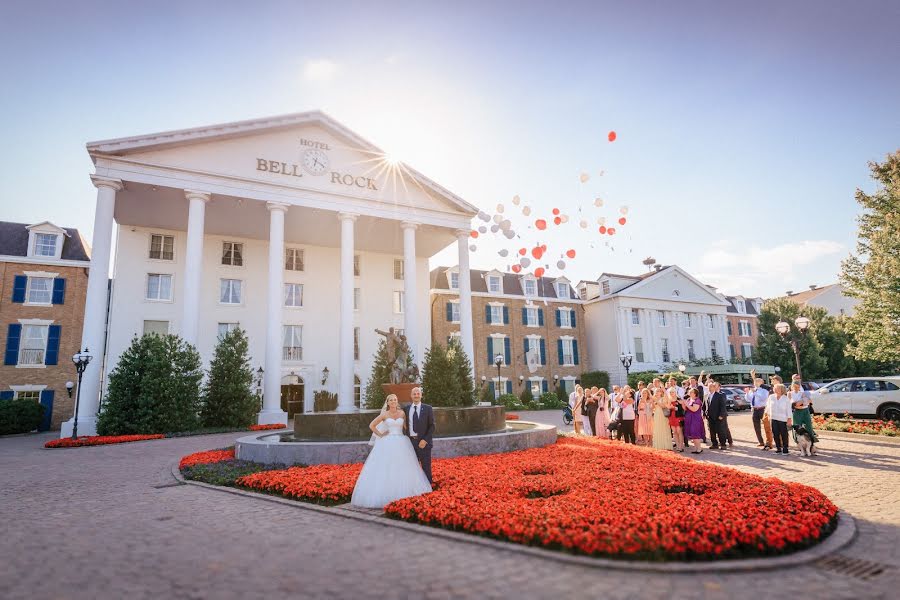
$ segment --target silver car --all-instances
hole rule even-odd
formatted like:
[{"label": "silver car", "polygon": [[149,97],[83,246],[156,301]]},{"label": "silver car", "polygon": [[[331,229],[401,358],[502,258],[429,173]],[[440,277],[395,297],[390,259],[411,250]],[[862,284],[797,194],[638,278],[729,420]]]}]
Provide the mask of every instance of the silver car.
[{"label": "silver car", "polygon": [[864,417],[875,417],[885,420],[900,421],[900,376],[888,377],[859,377],[839,379],[825,385],[811,393],[815,410],[820,413],[849,414]]}]

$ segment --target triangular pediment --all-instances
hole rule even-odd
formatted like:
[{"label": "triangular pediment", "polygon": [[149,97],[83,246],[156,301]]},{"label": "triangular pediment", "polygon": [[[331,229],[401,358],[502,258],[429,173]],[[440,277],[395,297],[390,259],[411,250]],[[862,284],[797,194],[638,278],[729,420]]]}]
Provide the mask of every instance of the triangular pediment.
[{"label": "triangular pediment", "polygon": [[679,267],[671,266],[646,277],[638,282],[619,291],[616,295],[639,298],[694,303],[725,305],[729,304],[712,290]]}]

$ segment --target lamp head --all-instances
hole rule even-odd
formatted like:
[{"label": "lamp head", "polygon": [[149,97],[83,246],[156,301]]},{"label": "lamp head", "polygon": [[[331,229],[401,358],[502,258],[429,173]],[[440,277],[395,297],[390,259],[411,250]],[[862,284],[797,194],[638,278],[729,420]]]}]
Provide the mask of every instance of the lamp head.
[{"label": "lamp head", "polygon": [[801,332],[805,332],[809,328],[810,324],[810,320],[807,317],[800,315],[794,322],[796,326]]},{"label": "lamp head", "polygon": [[790,329],[790,325],[785,321],[779,321],[775,326],[776,332],[783,336],[787,334]]},{"label": "lamp head", "polygon": [[496,354],[494,360],[494,364],[499,367],[503,362],[504,356],[501,354]]}]

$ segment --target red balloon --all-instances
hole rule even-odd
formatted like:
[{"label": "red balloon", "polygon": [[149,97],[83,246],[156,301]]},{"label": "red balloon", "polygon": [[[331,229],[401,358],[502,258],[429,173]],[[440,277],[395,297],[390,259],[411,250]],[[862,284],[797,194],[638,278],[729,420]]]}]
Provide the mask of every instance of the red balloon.
[{"label": "red balloon", "polygon": [[554,224],[556,225],[560,225],[562,221],[561,218],[562,217],[555,217],[554,220]]},{"label": "red balloon", "polygon": [[608,134],[608,140],[609,142],[613,142],[617,139],[617,135],[615,131],[610,131]]},{"label": "red balloon", "polygon": [[521,270],[521,266],[518,264],[513,264],[512,267],[512,271],[515,273],[519,273]]},{"label": "red balloon", "polygon": [[573,249],[571,249],[566,252],[566,256],[571,259],[574,259],[576,255],[576,251]]},{"label": "red balloon", "polygon": [[544,245],[541,245],[541,250],[545,252],[546,252],[547,248],[546,244],[542,244]]},{"label": "red balloon", "polygon": [[532,249],[532,256],[539,261],[543,253],[543,249],[540,247],[536,247]]},{"label": "red balloon", "polygon": [[539,277],[538,278],[542,277],[545,271],[543,267],[538,267],[534,272],[535,277]]},{"label": "red balloon", "polygon": [[470,232],[470,236],[473,238],[477,238],[479,234],[477,230],[473,230]]},{"label": "red balloon", "polygon": [[604,226],[600,226],[598,229],[598,230],[600,234],[604,234],[607,232],[607,228]]},{"label": "red balloon", "polygon": [[546,229],[547,225],[546,221],[543,219],[539,219],[535,221],[535,225],[537,229],[542,230]]},{"label": "red balloon", "polygon": [[527,249],[526,248],[522,248],[519,250],[519,254],[523,256],[526,255],[527,251]]},{"label": "red balloon", "polygon": [[626,223],[626,218],[624,217],[622,217],[618,219],[618,223],[621,225],[625,225]]},{"label": "red balloon", "polygon": [[558,215],[560,214],[560,210],[558,208],[554,208],[553,207],[552,212],[554,215]]},{"label": "red balloon", "polygon": [[608,234],[610,235],[614,235],[616,232],[615,228],[609,228],[607,231]]}]

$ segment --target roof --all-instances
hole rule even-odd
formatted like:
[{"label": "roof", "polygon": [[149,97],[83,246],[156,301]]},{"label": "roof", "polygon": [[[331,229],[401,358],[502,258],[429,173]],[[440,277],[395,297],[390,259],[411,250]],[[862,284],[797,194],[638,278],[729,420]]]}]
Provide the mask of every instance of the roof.
[{"label": "roof", "polygon": [[[522,274],[502,273],[503,281],[503,287],[504,295],[516,295],[525,297],[521,284]],[[430,289],[450,290],[449,282],[446,274],[448,270],[456,267],[439,266],[430,272]],[[558,299],[554,286],[556,277],[540,277],[538,281],[538,298]],[[473,293],[488,293],[485,275],[492,271],[476,270],[470,270],[471,289]],[[579,300],[578,295],[569,283],[568,287],[571,300]]]},{"label": "roof", "polygon": [[841,285],[837,283],[829,285],[823,286],[782,297],[799,304],[805,304],[814,298],[836,286]]},{"label": "roof", "polygon": [[733,314],[737,315],[741,314],[752,315],[758,315],[754,301],[756,299],[744,298],[745,312],[741,313],[737,310],[736,301],[740,298],[737,296],[724,296],[728,304],[726,311],[727,314]]},{"label": "roof", "polygon": [[611,295],[615,295],[620,293],[648,278],[663,272],[671,268],[671,265],[667,266],[662,266],[661,268],[653,270],[638,276],[616,275],[605,273],[603,275],[622,278],[633,279],[634,282],[616,291]]},{"label": "roof", "polygon": [[[0,221],[0,255],[22,257],[28,257],[29,228],[30,224]],[[61,259],[65,260],[90,261],[90,249],[76,228],[61,228],[68,234],[63,237],[63,244]]]}]

